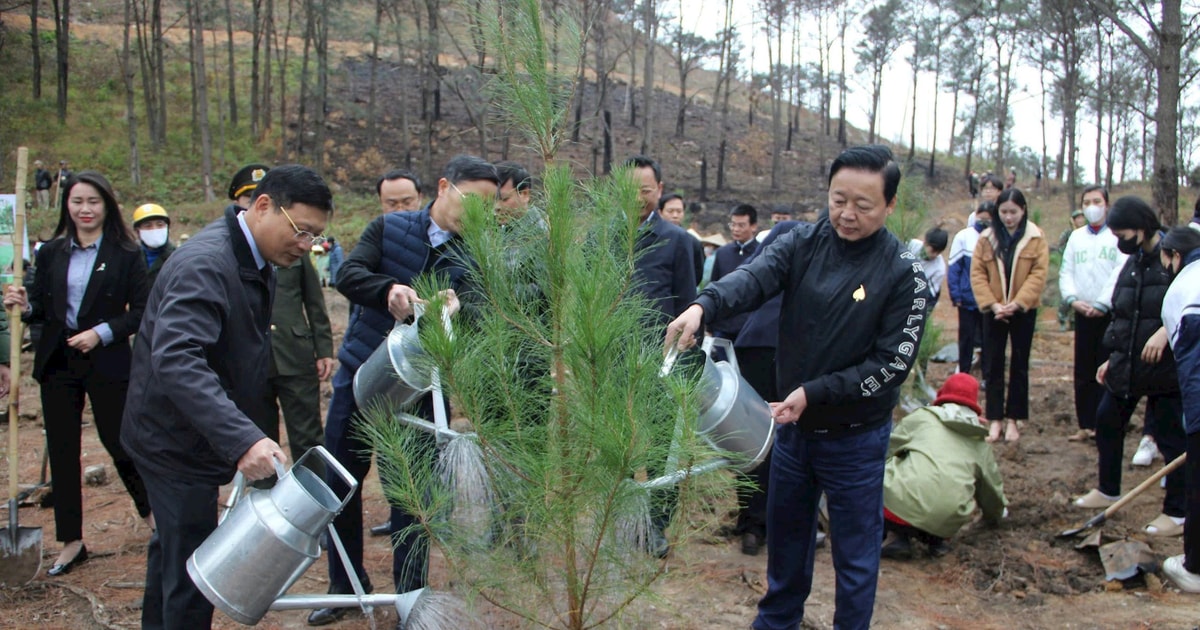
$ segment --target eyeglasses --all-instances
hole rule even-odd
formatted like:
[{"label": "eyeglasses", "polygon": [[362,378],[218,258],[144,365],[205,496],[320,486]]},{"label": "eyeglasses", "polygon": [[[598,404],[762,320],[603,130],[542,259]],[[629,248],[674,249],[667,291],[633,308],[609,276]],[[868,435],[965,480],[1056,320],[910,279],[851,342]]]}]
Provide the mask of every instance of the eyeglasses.
[{"label": "eyeglasses", "polygon": [[323,235],[315,235],[308,231],[300,230],[283,206],[276,204],[281,211],[295,230],[295,238],[300,241],[308,244],[308,246],[320,246],[325,244],[327,237]]}]

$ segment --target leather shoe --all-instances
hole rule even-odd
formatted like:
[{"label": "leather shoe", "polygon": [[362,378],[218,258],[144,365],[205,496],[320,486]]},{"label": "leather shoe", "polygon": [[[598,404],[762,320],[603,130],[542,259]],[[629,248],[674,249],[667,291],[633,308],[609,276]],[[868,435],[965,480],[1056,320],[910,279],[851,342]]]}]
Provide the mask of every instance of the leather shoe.
[{"label": "leather shoe", "polygon": [[81,545],[80,551],[69,561],[65,563],[53,565],[47,572],[47,576],[55,577],[67,574],[76,566],[86,561],[89,557],[86,545]]},{"label": "leather shoe", "polygon": [[[312,611],[307,618],[307,624],[310,626],[320,626],[335,623],[358,609],[351,607],[344,607],[340,608],[320,608]],[[347,594],[343,591],[351,590],[347,588],[330,587],[329,594]],[[369,594],[373,592],[373,586],[368,582],[364,581],[363,586],[364,592]]]},{"label": "leather shoe", "polygon": [[752,532],[747,532],[742,535],[741,548],[742,554],[750,556],[757,556],[760,548],[759,539],[757,535]]},{"label": "leather shoe", "polygon": [[391,530],[391,525],[390,520],[370,528],[369,532],[371,536],[375,537],[386,536],[390,534]]}]

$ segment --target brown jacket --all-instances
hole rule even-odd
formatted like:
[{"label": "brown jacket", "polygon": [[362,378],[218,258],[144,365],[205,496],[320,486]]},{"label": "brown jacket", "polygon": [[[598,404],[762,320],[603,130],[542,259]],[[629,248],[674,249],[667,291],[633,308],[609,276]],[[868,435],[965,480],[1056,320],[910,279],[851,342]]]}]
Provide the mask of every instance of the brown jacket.
[{"label": "brown jacket", "polygon": [[989,228],[980,235],[971,263],[971,283],[974,296],[981,311],[987,311],[996,303],[1004,304],[1016,301],[1023,312],[1038,308],[1048,273],[1049,249],[1042,231],[1032,222],[1027,222],[1024,235],[1015,248],[1015,261],[1012,267],[1012,283],[1010,287],[1003,269],[1003,263],[995,253],[998,243],[993,228]]}]

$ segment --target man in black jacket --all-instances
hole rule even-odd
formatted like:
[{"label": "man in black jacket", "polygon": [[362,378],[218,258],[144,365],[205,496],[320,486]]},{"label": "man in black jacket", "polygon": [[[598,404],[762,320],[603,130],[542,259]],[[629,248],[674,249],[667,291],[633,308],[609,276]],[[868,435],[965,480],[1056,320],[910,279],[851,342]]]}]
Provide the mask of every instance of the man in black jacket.
[{"label": "man in black jacket", "polygon": [[306,256],[323,231],[333,210],[331,191],[315,172],[300,165],[277,166],[262,179],[246,212],[228,210],[169,258],[152,289],[138,333],[120,439],[145,482],[158,528],[149,542],[142,628],[205,628],[211,625],[213,607],[188,577],[185,561],[216,527],[218,489],[240,471],[251,481],[273,476],[275,462],[285,462],[283,451],[256,426],[271,416],[266,397],[270,348],[269,326],[275,279],[271,264],[286,267]]},{"label": "man in black jacket", "polygon": [[[333,394],[328,407],[325,431],[325,446],[361,484],[333,524],[365,589],[373,588],[362,562],[363,551],[361,483],[371,468],[371,445],[354,430],[358,407],[352,390],[355,373],[385,339],[395,323],[412,316],[414,304],[422,301],[412,286],[417,278],[429,274],[440,274],[453,289],[463,294],[467,281],[462,252],[458,251],[465,194],[494,198],[500,183],[495,166],[477,157],[460,155],[450,160],[437,184],[435,199],[420,211],[387,213],[375,219],[367,227],[339,273],[337,288],[355,307],[337,357],[341,365],[332,380]],[[416,517],[393,505],[388,518],[393,541],[392,577],[398,594],[424,587],[427,573],[428,546],[419,535],[407,531]],[[330,593],[352,593],[352,587],[345,565],[334,555],[329,556]],[[323,608],[312,611],[306,622],[315,626],[333,623],[349,612],[347,608]],[[348,488],[338,476],[327,473],[327,481],[336,495],[343,496]],[[431,395],[421,401],[421,413],[432,421]],[[427,452],[433,457],[432,439]]]},{"label": "man in black jacket", "polygon": [[822,491],[827,495],[837,584],[834,626],[846,629],[868,629],[874,603],[883,527],[882,506],[883,475],[893,408],[921,341],[930,294],[920,263],[883,225],[895,208],[895,194],[902,174],[887,148],[880,146],[847,148],[831,165],[828,196],[829,216],[786,233],[751,262],[709,286],[685,312],[668,326],[666,343],[689,347],[700,325],[736,313],[753,310],[781,291],[783,295],[776,368],[778,390],[786,399],[770,404],[779,429],[772,455],[768,504],[768,586],[753,627],[760,630],[799,627],[812,582],[818,501]]},{"label": "man in black jacket", "polygon": [[[760,242],[754,238],[757,231],[757,210],[750,204],[740,203],[731,210],[729,227],[732,238],[730,242],[717,249],[710,281],[715,282],[727,275],[749,259],[756,251]],[[726,339],[735,339],[749,317],[749,313],[743,313],[730,317],[712,321],[710,329],[714,336]]]},{"label": "man in black jacket", "polygon": [[694,238],[681,228],[662,219],[656,211],[663,189],[661,169],[656,161],[643,156],[636,156],[625,162],[639,190],[639,197],[643,204],[641,212],[642,230],[637,242],[638,258],[635,264],[635,279],[639,285],[639,289],[652,303],[662,325],[679,315],[695,298],[698,280],[693,252]]}]

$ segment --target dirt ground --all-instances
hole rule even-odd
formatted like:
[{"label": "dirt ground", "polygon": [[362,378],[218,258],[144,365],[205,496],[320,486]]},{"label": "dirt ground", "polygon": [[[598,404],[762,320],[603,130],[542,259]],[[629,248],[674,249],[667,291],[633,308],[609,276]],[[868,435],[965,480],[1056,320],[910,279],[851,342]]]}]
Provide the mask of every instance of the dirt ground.
[{"label": "dirt ground", "polygon": [[[952,540],[952,553],[940,559],[920,558],[906,562],[883,560],[874,619],[877,628],[1193,628],[1200,622],[1200,604],[1194,595],[1181,594],[1152,575],[1127,584],[1107,583],[1096,552],[1076,551],[1073,542],[1056,540],[1055,534],[1094,515],[1067,507],[1068,499],[1092,487],[1095,476],[1095,450],[1092,444],[1068,443],[1065,437],[1074,430],[1070,332],[1060,332],[1051,308],[1043,308],[1035,341],[1031,379],[1033,417],[1018,445],[996,445],[1012,516],[998,529],[972,524]],[[144,554],[149,532],[137,517],[120,484],[112,481],[111,464],[90,424],[83,429],[84,465],[109,463],[110,483],[85,489],[85,539],[94,557],[67,576],[49,580],[44,573],[57,554],[52,510],[26,506],[20,510],[21,525],[42,526],[45,539],[43,574],[24,589],[0,591],[0,628],[137,627],[144,574]],[[740,543],[713,534],[678,547],[666,561],[669,569],[655,586],[657,601],[639,604],[629,627],[684,629],[748,627],[765,586],[766,553],[751,557],[740,554]],[[1180,539],[1158,540],[1139,532],[1159,511],[1163,491],[1155,489],[1138,498],[1104,527],[1105,535],[1145,540],[1160,558],[1182,552]],[[38,479],[42,454],[38,387],[26,376],[21,382],[20,481],[28,485]],[[818,551],[814,591],[808,601],[806,627],[832,628],[834,579],[828,547]],[[383,538],[367,539],[367,565],[378,583],[386,581],[389,551]],[[388,515],[374,474],[366,486],[365,522],[375,525]],[[323,558],[293,587],[292,592],[324,592],[327,585]],[[260,625],[270,628],[304,628],[305,612],[270,613]],[[955,339],[956,319],[948,300],[942,300],[935,317],[944,327],[943,340]],[[327,296],[339,339],[346,322],[346,301],[331,290]],[[431,576],[435,588],[446,589],[448,577],[435,556]],[[1147,469],[1126,469],[1124,488],[1128,490],[1150,473]],[[949,364],[931,364],[931,382],[938,385],[954,368]],[[357,615],[335,627],[367,628],[370,622]],[[1133,452],[1141,431],[1133,430],[1126,439],[1126,458]],[[217,612],[216,628],[234,628],[240,625]],[[381,627],[390,627],[389,612],[376,613]],[[26,375],[33,357],[27,353],[23,364]],[[7,444],[7,426],[0,430]]]}]

